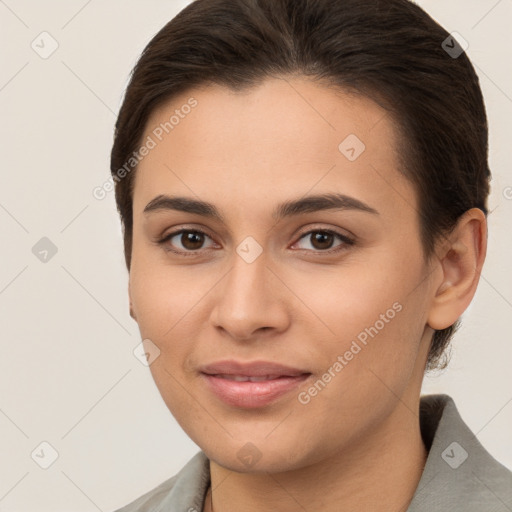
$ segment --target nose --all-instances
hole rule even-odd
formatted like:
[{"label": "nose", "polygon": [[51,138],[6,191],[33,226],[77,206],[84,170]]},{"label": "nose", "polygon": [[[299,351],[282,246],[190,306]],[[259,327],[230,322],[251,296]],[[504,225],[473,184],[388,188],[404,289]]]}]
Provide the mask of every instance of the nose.
[{"label": "nose", "polygon": [[235,252],[232,267],[216,287],[215,305],[212,309],[210,320],[215,328],[225,331],[235,340],[246,341],[260,337],[264,334],[268,337],[271,333],[282,332],[288,328],[290,320],[290,316],[287,305],[290,303],[289,292],[281,280],[277,277],[274,269],[270,268],[264,251],[257,259],[249,263]]}]

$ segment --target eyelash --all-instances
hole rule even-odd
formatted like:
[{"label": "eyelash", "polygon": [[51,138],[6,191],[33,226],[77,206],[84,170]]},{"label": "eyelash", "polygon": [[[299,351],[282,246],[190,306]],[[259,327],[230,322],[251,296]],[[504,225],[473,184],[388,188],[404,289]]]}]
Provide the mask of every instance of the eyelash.
[{"label": "eyelash", "polygon": [[[337,253],[347,249],[347,246],[351,246],[355,244],[355,241],[342,234],[330,229],[313,229],[301,234],[297,241],[298,241],[305,237],[314,233],[327,233],[339,238],[344,243],[332,249],[320,250],[313,250],[314,253],[333,255],[333,253]],[[184,233],[197,233],[211,238],[208,234],[200,229],[179,229],[181,230],[173,231],[156,242],[162,246],[175,236]],[[192,251],[181,251],[168,247],[167,250],[184,257],[195,256],[202,250]],[[301,249],[308,251],[312,251],[308,249]]]}]

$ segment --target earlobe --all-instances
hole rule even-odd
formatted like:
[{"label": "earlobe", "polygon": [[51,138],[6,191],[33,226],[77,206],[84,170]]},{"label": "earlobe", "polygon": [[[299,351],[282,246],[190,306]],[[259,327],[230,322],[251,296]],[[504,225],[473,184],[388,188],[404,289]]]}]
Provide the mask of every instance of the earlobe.
[{"label": "earlobe", "polygon": [[476,291],[486,254],[487,242],[487,226],[485,214],[479,208],[472,208],[463,215],[444,246],[444,252],[438,260],[442,270],[442,281],[433,296],[427,322],[430,327],[436,330],[442,330],[455,323],[469,305]]},{"label": "earlobe", "polygon": [[137,320],[134,310],[131,296],[130,283],[129,281],[128,286],[129,304],[129,313],[132,318],[133,318],[136,322]]}]

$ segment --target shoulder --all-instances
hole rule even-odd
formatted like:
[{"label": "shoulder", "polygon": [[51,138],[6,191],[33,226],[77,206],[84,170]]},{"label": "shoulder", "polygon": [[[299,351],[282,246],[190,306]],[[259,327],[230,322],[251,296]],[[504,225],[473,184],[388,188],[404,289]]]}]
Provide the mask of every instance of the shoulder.
[{"label": "shoulder", "polygon": [[181,510],[184,512],[192,511],[199,512],[202,510],[205,496],[210,481],[209,468],[209,462],[204,452],[200,451],[190,459],[187,463],[177,474],[166,480],[153,489],[142,495],[134,501],[115,511],[116,512],[155,512],[163,510]]},{"label": "shoulder", "polygon": [[429,452],[424,470],[408,512],[420,512],[432,510],[446,510],[470,512],[501,511],[506,512],[512,509],[512,472],[495,459],[484,447],[462,419],[452,398],[447,395],[428,395],[421,398],[420,421],[423,438]]}]

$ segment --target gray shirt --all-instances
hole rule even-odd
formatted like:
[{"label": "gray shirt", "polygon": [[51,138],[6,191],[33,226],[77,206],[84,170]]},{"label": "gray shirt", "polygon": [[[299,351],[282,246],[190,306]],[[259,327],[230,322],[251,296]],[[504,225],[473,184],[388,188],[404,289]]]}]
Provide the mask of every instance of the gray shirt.
[{"label": "gray shirt", "polygon": [[[452,398],[447,395],[428,395],[420,398],[420,424],[423,440],[429,452],[424,470],[407,512],[430,512],[434,511],[467,512],[512,512],[512,472],[502,465],[487,452],[461,418]],[[209,462],[204,452],[200,451],[174,476],[116,512],[202,512],[206,493],[210,483]]]}]

